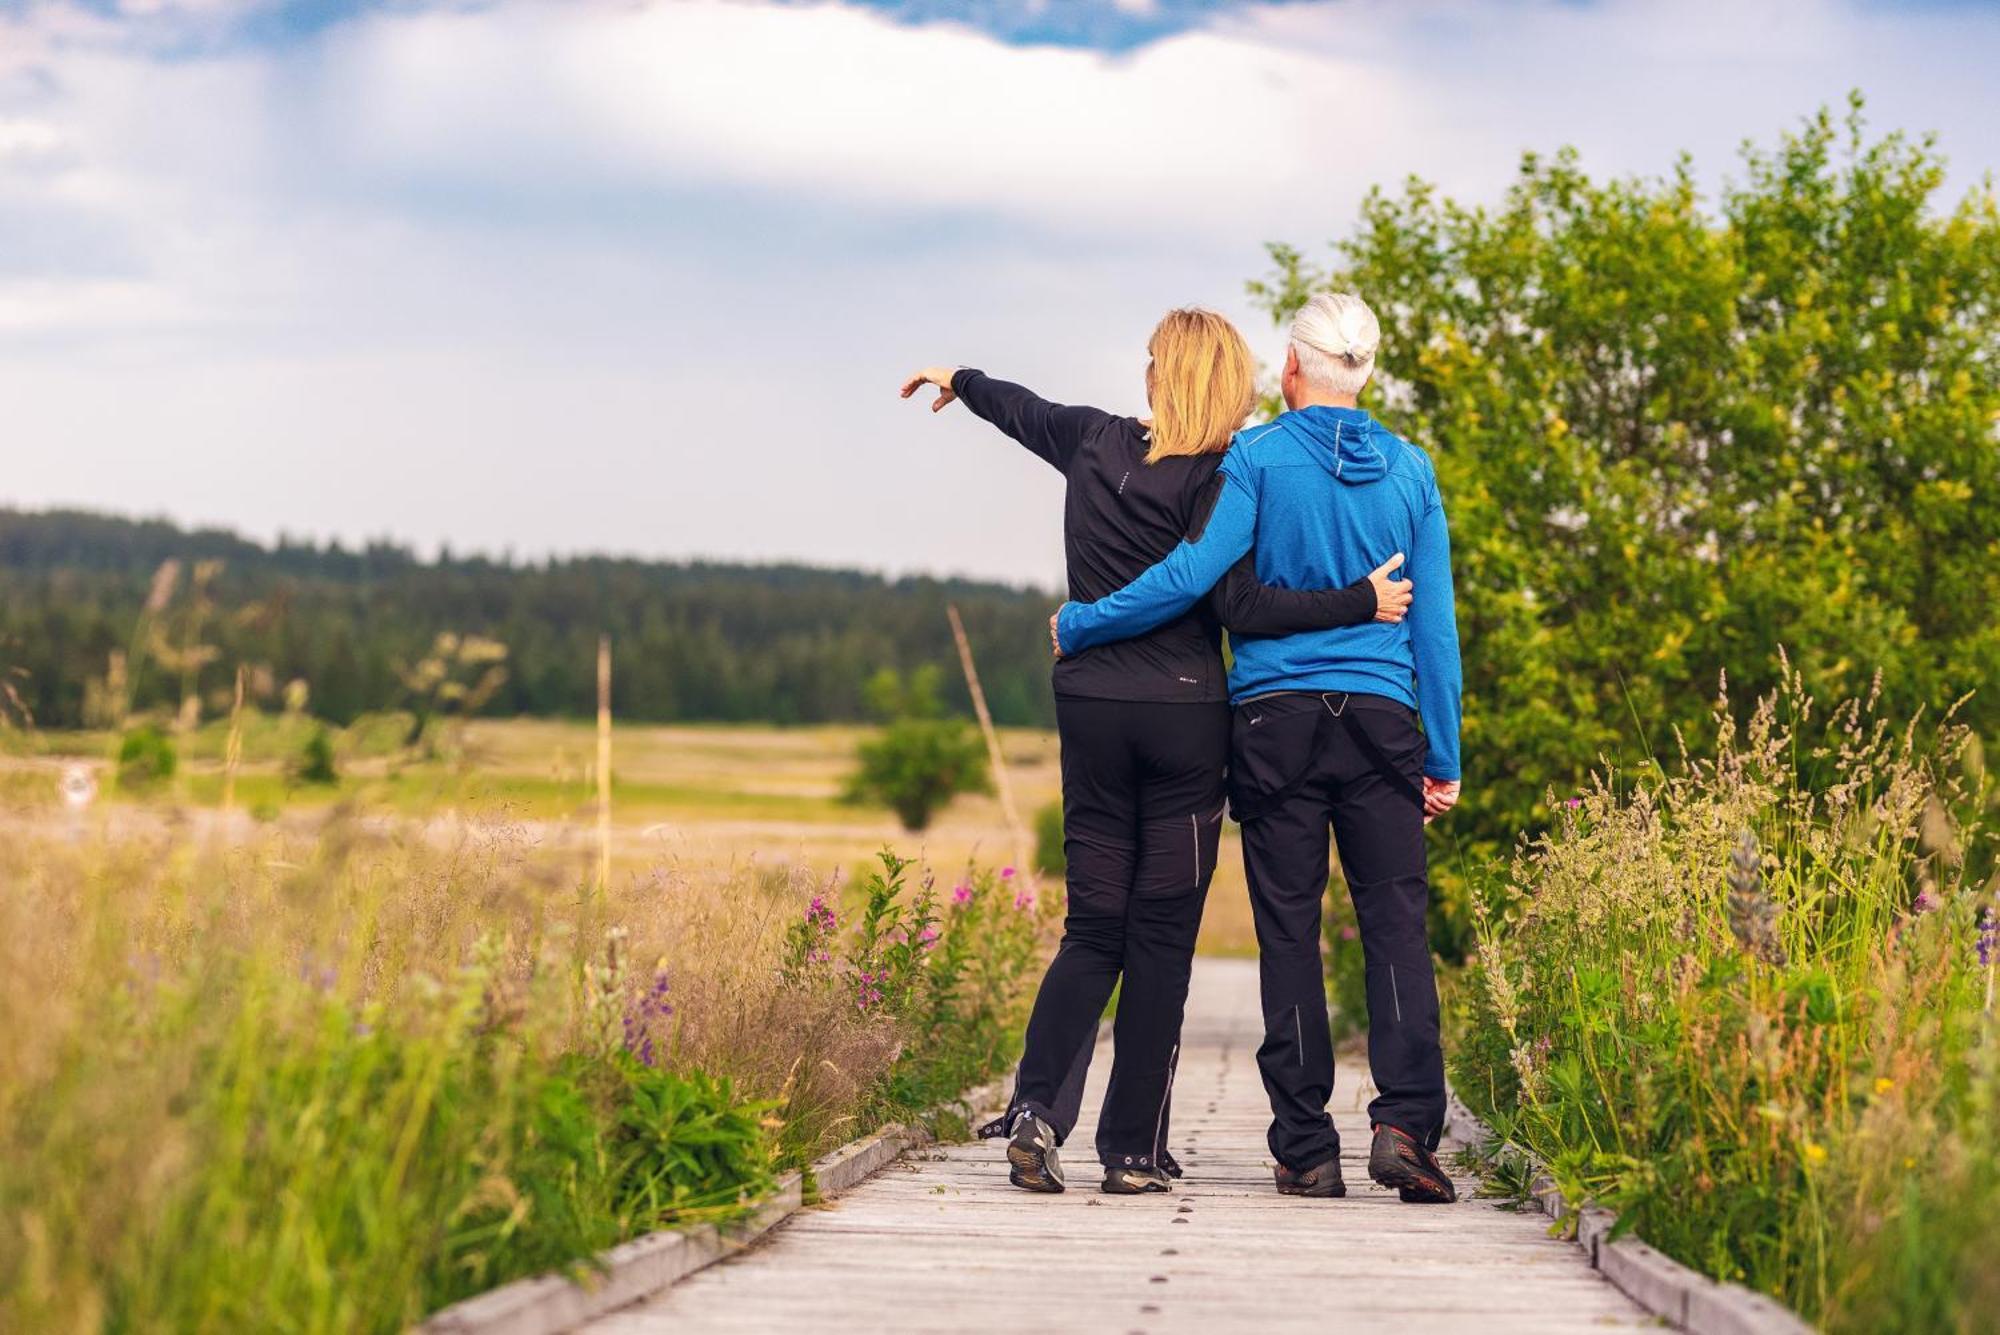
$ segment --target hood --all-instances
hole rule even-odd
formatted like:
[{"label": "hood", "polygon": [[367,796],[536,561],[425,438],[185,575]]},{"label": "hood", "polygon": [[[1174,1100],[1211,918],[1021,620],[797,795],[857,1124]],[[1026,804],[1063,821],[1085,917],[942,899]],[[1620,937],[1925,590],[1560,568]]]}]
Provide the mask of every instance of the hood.
[{"label": "hood", "polygon": [[1366,410],[1315,405],[1282,414],[1278,419],[1308,446],[1328,472],[1345,484],[1360,485],[1379,480],[1388,473],[1388,457],[1381,443],[1381,430]]}]

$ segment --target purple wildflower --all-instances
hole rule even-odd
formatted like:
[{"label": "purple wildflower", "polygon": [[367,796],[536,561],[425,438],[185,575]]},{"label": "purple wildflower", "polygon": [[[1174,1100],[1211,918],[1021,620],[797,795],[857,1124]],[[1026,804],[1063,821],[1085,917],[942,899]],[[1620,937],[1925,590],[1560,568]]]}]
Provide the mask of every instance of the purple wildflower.
[{"label": "purple wildflower", "polygon": [[1035,899],[1033,893],[1029,890],[1024,888],[1015,894],[1014,905],[1016,910],[1026,912],[1034,907]]},{"label": "purple wildflower", "polygon": [[1566,800],[1566,804],[1568,808],[1573,809],[1579,808],[1583,803],[1583,799],[1579,796],[1574,796]]},{"label": "purple wildflower", "polygon": [[1913,911],[1919,914],[1926,914],[1936,911],[1943,903],[1936,893],[1934,886],[1926,881],[1913,902]]},{"label": "purple wildflower", "polygon": [[1976,948],[1979,961],[1982,967],[1992,967],[2000,955],[2000,912],[1989,906],[1982,916],[1976,941]]},{"label": "purple wildflower", "polygon": [[880,974],[869,971],[860,971],[856,999],[858,1009],[865,1012],[872,1006],[879,1004],[883,999],[883,993],[878,984],[886,979],[886,971]]},{"label": "purple wildflower", "polygon": [[808,924],[822,931],[831,932],[837,927],[837,916],[833,908],[826,903],[823,896],[815,895],[806,910],[805,919]]},{"label": "purple wildflower", "polygon": [[648,989],[626,1007],[622,1022],[624,1048],[645,1066],[658,1066],[654,1032],[658,1024],[673,1013],[673,1007],[667,999],[668,979],[665,971],[658,971]]},{"label": "purple wildflower", "polygon": [[1011,866],[1006,866],[1000,870],[999,875],[1002,880],[1011,880],[1016,874],[1015,868]]}]

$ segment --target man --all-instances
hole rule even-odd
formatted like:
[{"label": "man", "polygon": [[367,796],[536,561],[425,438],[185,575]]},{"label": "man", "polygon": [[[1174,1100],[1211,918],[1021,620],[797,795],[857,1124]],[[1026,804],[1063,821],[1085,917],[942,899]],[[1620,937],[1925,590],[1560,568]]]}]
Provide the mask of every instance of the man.
[{"label": "man", "polygon": [[1248,551],[1264,583],[1295,588],[1341,587],[1401,551],[1420,596],[1403,625],[1233,639],[1231,803],[1239,822],[1260,947],[1265,1038],[1257,1056],[1274,1117],[1269,1137],[1279,1192],[1307,1196],[1343,1196],[1337,1133],[1326,1110],[1335,1079],[1319,943],[1331,827],[1355,907],[1365,962],[1370,1067],[1379,1094],[1371,1103],[1370,1176],[1412,1202],[1452,1202],[1456,1190],[1434,1156],[1446,1109],[1437,997],[1425,926],[1428,898],[1423,824],[1448,810],[1459,797],[1460,671],[1446,520],[1431,461],[1356,405],[1373,371],[1380,333],[1377,317],[1357,295],[1324,293],[1307,303],[1293,324],[1281,385],[1288,412],[1239,434],[1222,467],[1207,524],[1134,582],[1093,604],[1064,604],[1054,622],[1058,654],[1071,655],[1145,631],[1184,611]]}]

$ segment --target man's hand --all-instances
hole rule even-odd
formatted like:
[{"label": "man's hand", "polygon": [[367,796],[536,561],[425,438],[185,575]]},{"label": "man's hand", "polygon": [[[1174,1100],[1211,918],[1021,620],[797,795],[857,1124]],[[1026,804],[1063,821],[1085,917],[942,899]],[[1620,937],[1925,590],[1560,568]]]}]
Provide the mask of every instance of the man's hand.
[{"label": "man's hand", "polygon": [[1393,624],[1400,623],[1406,616],[1413,599],[1413,580],[1394,580],[1393,573],[1403,565],[1406,556],[1399,552],[1369,574],[1369,579],[1374,588],[1377,606],[1374,619],[1379,622]]},{"label": "man's hand", "polygon": [[954,401],[957,397],[951,386],[956,368],[937,366],[924,369],[910,376],[901,386],[900,397],[908,399],[921,387],[926,384],[935,385],[941,391],[930,408],[934,413],[940,411]]},{"label": "man's hand", "polygon": [[1063,656],[1059,638],[1058,624],[1060,615],[1060,607],[1056,612],[1051,614],[1048,623],[1053,657],[1060,660]]},{"label": "man's hand", "polygon": [[1461,792],[1461,783],[1457,781],[1444,781],[1424,776],[1422,783],[1422,790],[1425,824],[1429,823],[1451,809],[1457,802]]}]

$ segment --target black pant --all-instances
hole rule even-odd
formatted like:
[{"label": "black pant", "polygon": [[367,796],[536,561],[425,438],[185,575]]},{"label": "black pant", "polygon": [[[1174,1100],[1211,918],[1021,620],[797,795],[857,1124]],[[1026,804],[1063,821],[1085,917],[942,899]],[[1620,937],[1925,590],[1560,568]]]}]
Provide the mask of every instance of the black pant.
[{"label": "black pant", "polygon": [[1029,1023],[1016,1093],[1008,1114],[1030,1108],[1065,1136],[1075,1120],[1090,1046],[1114,986],[1124,979],[1114,1028],[1114,1066],[1098,1125],[1097,1150],[1103,1163],[1153,1166],[1166,1143],[1170,1093],[1196,936],[1215,860],[1223,814],[1230,715],[1227,705],[1059,699],[1068,895],[1064,937],[1041,985]]},{"label": "black pant", "polygon": [[1445,1114],[1445,1089],[1437,995],[1426,931],[1428,892],[1421,795],[1425,741],[1410,708],[1382,696],[1331,694],[1283,694],[1245,703],[1234,714],[1230,791],[1242,832],[1245,862],[1258,937],[1265,1038],[1257,1056],[1274,1117],[1268,1140],[1272,1154],[1287,1167],[1304,1170],[1338,1153],[1339,1139],[1326,1109],[1335,1082],[1321,949],[1321,914],[1328,878],[1329,826],[1337,840],[1344,876],[1355,907],[1364,957],[1370,1069],[1379,1093],[1368,1108],[1372,1122],[1394,1125],[1435,1149]]}]

